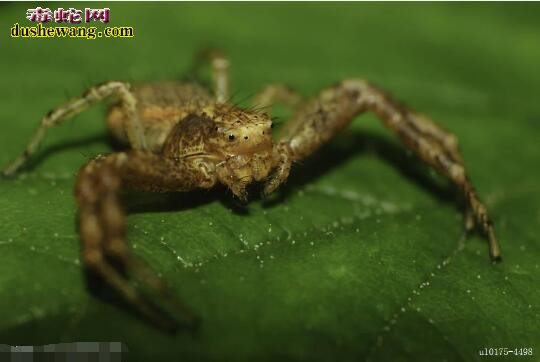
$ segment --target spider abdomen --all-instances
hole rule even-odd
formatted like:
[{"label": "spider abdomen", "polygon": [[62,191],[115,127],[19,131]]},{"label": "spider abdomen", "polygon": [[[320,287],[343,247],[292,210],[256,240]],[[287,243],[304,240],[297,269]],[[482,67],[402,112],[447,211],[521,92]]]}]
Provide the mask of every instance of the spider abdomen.
[{"label": "spider abdomen", "polygon": [[[162,150],[164,142],[175,125],[197,110],[212,102],[211,94],[200,86],[193,84],[171,83],[150,83],[133,86],[132,91],[137,101],[137,111],[149,150],[158,153]],[[113,104],[108,113],[107,120],[108,127],[113,136],[123,143],[129,144],[126,127],[130,119],[121,104]]]}]

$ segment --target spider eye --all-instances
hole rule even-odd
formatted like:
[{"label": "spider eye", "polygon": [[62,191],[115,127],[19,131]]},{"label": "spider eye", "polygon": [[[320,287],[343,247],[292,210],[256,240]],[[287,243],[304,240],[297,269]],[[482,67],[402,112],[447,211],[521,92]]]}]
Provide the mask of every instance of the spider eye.
[{"label": "spider eye", "polygon": [[230,141],[233,141],[235,138],[236,137],[232,134],[231,133],[228,137]]}]

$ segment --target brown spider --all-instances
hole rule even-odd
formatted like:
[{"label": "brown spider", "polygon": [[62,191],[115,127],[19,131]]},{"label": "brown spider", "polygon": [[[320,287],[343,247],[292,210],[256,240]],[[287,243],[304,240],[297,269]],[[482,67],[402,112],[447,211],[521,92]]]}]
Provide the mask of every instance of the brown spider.
[{"label": "brown spider", "polygon": [[470,231],[476,224],[488,238],[490,258],[494,261],[500,259],[500,250],[488,213],[467,177],[455,136],[442,129],[427,117],[405,108],[380,89],[362,79],[347,79],[322,91],[312,99],[303,103],[300,96],[286,87],[278,84],[269,85],[254,97],[254,105],[267,108],[277,101],[296,109],[292,119],[285,125],[277,142],[272,141],[271,120],[267,114],[227,104],[229,83],[227,58],[216,52],[208,53],[213,75],[214,95],[198,85],[170,83],[143,84],[132,87],[125,83],[113,81],[92,87],[80,97],[72,100],[48,113],[21,156],[3,171],[4,177],[15,174],[37,150],[48,129],[74,116],[97,102],[111,98],[119,100],[109,110],[107,121],[112,135],[131,146],[131,150],[95,157],[79,171],[75,191],[80,211],[80,229],[82,240],[82,257],[86,266],[105,281],[142,314],[161,325],[167,323],[151,302],[129,282],[128,274],[159,294],[165,302],[170,302],[180,309],[189,323],[197,319],[173,297],[165,285],[146,264],[132,254],[125,241],[125,216],[118,196],[122,187],[154,192],[183,191],[211,188],[220,183],[229,188],[236,197],[246,201],[246,186],[254,181],[264,181],[264,194],[270,194],[287,179],[292,164],[308,156],[330,140],[359,114],[371,110],[424,161],[460,188],[467,200],[466,226]]}]

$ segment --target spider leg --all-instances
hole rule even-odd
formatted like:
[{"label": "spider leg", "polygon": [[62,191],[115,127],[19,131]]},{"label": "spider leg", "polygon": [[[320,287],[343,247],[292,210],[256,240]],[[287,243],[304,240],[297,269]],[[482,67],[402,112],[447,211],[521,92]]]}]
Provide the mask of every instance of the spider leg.
[{"label": "spider leg", "polygon": [[229,99],[230,95],[230,85],[229,72],[230,62],[228,58],[224,55],[219,53],[213,53],[210,58],[211,60],[213,83],[214,81],[214,92],[216,96],[216,101],[219,103],[225,103]]},{"label": "spider leg", "polygon": [[98,102],[117,95],[129,118],[127,133],[131,144],[136,149],[146,149],[146,144],[142,127],[138,117],[136,106],[136,99],[129,89],[129,85],[121,82],[112,81],[92,87],[81,96],[70,101],[56,108],[43,117],[39,126],[33,135],[22,153],[8,166],[2,172],[2,176],[11,176],[21,169],[29,159],[37,151],[43,140],[46,134],[47,130],[69,119],[85,110]]},{"label": "spider leg", "polygon": [[[168,329],[174,325],[164,312],[148,300],[147,296],[135,288],[128,277],[132,277],[150,291],[155,292],[165,304],[177,311],[184,322],[190,326],[196,326],[197,318],[180,300],[176,299],[166,285],[145,262],[133,255],[125,241],[125,215],[120,204],[119,193],[124,186],[146,191],[185,191],[194,189],[199,186],[210,187],[210,183],[206,185],[195,165],[180,165],[172,159],[141,151],[133,151],[128,153],[117,153],[92,160],[79,172],[76,188],[76,194],[80,210],[80,220],[82,243],[82,255],[86,266],[95,272],[143,315],[158,325]],[[121,271],[128,272],[126,277]],[[117,264],[110,263],[114,260]]]},{"label": "spider leg", "polygon": [[455,162],[463,163],[463,158],[458,146],[458,140],[456,136],[435,123],[435,122],[425,115],[410,110],[406,110],[408,116],[410,121],[419,132],[436,140],[443,145],[445,149]]},{"label": "spider leg", "polygon": [[[428,117],[422,114],[407,110],[407,112],[409,119],[416,129],[418,129],[420,133],[434,139],[438,142],[443,145],[448,156],[456,163],[463,165],[463,157],[459,149],[457,137],[451,133],[445,130]],[[466,232],[471,232],[475,227],[475,219],[473,211],[470,208],[468,204],[465,210],[463,219]]]},{"label": "spider leg", "polygon": [[[277,83],[267,85],[256,94],[252,100],[252,107],[256,110],[263,110],[266,112],[271,112],[271,108],[278,103],[285,105],[293,110],[296,109],[303,99],[301,95],[291,88],[284,84]],[[288,178],[292,162],[291,158],[290,151],[286,144],[277,144],[273,151],[273,157],[274,169],[264,186],[263,195],[269,195],[279,187]],[[286,123],[283,127],[287,127]]]},{"label": "spider leg", "polygon": [[227,56],[223,53],[215,49],[204,49],[199,52],[195,59],[195,63],[193,71],[195,72],[203,65],[209,62],[211,69],[212,79],[214,95],[215,95],[217,103],[224,103],[228,101],[230,96],[230,78],[229,74],[230,62]]},{"label": "spider leg", "polygon": [[135,307],[137,311],[157,325],[167,330],[172,330],[176,328],[175,323],[171,322],[161,314],[141,296],[134,286],[127,282],[123,275],[107,261],[101,245],[101,227],[97,215],[97,209],[89,208],[80,212],[81,224],[81,232],[84,238],[83,260],[86,266],[104,280],[121,295],[128,304]]},{"label": "spider leg", "polygon": [[276,145],[273,149],[273,165],[274,163],[273,171],[271,175],[265,183],[263,190],[263,195],[268,195],[275,191],[279,186],[285,182],[289,175],[292,164],[292,153],[290,148],[287,143],[281,142]]},{"label": "spider leg", "polygon": [[299,109],[285,128],[278,144],[284,144],[289,147],[291,161],[298,161],[310,155],[340,131],[358,115],[368,111],[374,112],[388,128],[398,135],[408,148],[412,149],[421,159],[459,187],[464,196],[477,224],[488,239],[490,256],[493,261],[500,260],[500,248],[485,205],[481,202],[472,184],[468,178],[454,136],[444,131],[432,121],[423,116],[408,110],[380,89],[361,79],[349,79],[325,90]]},{"label": "spider leg", "polygon": [[302,100],[302,96],[291,88],[281,83],[275,83],[273,84],[269,84],[262,89],[253,97],[252,106],[256,109],[267,109],[278,103],[282,104],[293,109],[300,104]]},{"label": "spider leg", "polygon": [[101,221],[105,234],[103,247],[106,255],[111,257],[120,262],[125,269],[136,279],[151,289],[157,292],[167,303],[180,312],[184,316],[188,323],[195,323],[196,318],[190,310],[184,306],[182,302],[175,298],[165,282],[155,274],[155,273],[143,260],[134,255],[128,247],[125,241],[125,217],[116,190],[113,187],[105,192],[103,198],[101,206]]}]

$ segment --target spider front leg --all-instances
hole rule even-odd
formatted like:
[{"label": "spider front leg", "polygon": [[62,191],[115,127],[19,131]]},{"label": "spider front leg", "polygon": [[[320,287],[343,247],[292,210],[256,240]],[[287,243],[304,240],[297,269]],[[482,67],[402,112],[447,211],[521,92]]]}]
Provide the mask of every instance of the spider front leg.
[{"label": "spider front leg", "polygon": [[80,211],[80,228],[82,240],[82,255],[85,265],[99,276],[121,295],[125,301],[135,308],[143,315],[159,326],[168,329],[174,328],[175,324],[170,319],[130,282],[124,271],[152,291],[157,292],[164,302],[179,312],[186,324],[194,326],[198,320],[179,300],[175,298],[162,280],[155,275],[154,271],[141,260],[132,254],[125,240],[125,216],[120,203],[119,193],[124,186],[139,190],[156,192],[193,190],[198,187],[208,188],[215,184],[215,179],[209,178],[201,169],[200,164],[179,162],[173,159],[141,151],[132,151],[128,153],[119,153],[97,158],[91,161],[80,171],[76,186],[76,195]]},{"label": "spider front leg", "polygon": [[29,159],[38,149],[46,135],[47,130],[69,119],[85,110],[92,105],[98,102],[115,96],[118,97],[128,116],[129,120],[126,131],[130,142],[135,149],[147,149],[142,126],[138,117],[136,105],[136,99],[129,89],[129,85],[121,82],[112,81],[92,87],[81,96],[70,101],[56,108],[43,117],[39,126],[25,148],[24,152],[2,171],[2,176],[11,176],[21,169]]},{"label": "spider front leg", "polygon": [[273,169],[272,173],[269,178],[265,182],[263,190],[263,194],[266,196],[273,192],[281,185],[286,181],[289,175],[293,160],[292,152],[289,146],[286,142],[280,142],[273,146]]},{"label": "spider front leg", "polygon": [[373,111],[388,128],[398,135],[408,148],[413,150],[421,159],[459,187],[463,193],[476,224],[488,238],[490,258],[494,261],[500,260],[500,248],[486,207],[480,200],[466,174],[455,136],[443,130],[432,121],[425,117],[409,110],[394,100],[385,92],[361,79],[349,79],[323,91],[297,111],[290,122],[285,125],[279,143],[289,146],[291,161],[298,161],[308,156],[332,138],[358,115],[367,111]]}]

